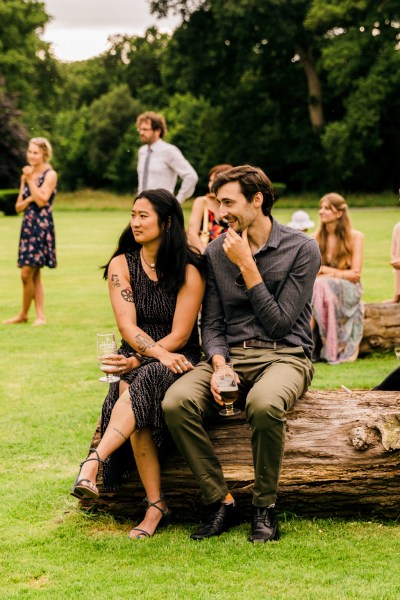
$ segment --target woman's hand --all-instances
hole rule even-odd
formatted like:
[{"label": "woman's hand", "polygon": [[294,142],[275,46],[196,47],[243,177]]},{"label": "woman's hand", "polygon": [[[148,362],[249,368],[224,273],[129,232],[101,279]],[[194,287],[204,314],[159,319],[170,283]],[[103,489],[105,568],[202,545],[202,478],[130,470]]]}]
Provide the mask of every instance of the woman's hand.
[{"label": "woman's hand", "polygon": [[34,168],[33,167],[29,165],[25,165],[22,169],[22,178],[25,180],[29,179],[32,176]]},{"label": "woman's hand", "polygon": [[400,257],[397,257],[390,261],[390,264],[394,269],[399,270],[400,268]]},{"label": "woman's hand", "polygon": [[182,374],[190,370],[194,369],[194,367],[188,359],[182,354],[165,351],[157,357],[159,362],[165,366],[175,374]]},{"label": "woman's hand", "polygon": [[133,369],[138,368],[141,363],[136,357],[126,357],[122,355],[118,354],[109,354],[101,360],[103,366],[109,366],[109,370],[103,370],[108,374],[115,374],[122,375],[127,373]]},{"label": "woman's hand", "polygon": [[346,270],[346,275],[345,279],[353,283],[359,283],[361,278],[360,272],[352,270],[348,270],[347,272]]},{"label": "woman's hand", "polygon": [[348,269],[344,270],[342,269],[338,269],[324,265],[322,265],[317,275],[317,276],[321,276],[330,277],[341,279],[354,283],[359,283],[361,276],[360,272],[352,269]]},{"label": "woman's hand", "polygon": [[29,205],[29,204],[33,202],[33,200],[32,196],[28,196],[28,197],[24,199],[19,195],[17,201],[15,205],[16,212],[18,213],[24,211]]}]

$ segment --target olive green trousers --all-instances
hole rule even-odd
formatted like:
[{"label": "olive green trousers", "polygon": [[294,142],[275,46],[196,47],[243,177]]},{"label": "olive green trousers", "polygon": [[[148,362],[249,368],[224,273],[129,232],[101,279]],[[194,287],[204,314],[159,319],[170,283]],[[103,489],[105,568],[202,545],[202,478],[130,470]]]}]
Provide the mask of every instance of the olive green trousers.
[{"label": "olive green trousers", "polygon": [[[246,418],[252,430],[251,441],[255,475],[253,495],[253,504],[261,508],[276,502],[279,474],[283,455],[287,412],[310,385],[315,370],[301,347],[287,347],[278,350],[254,348],[250,349],[236,346],[229,349],[233,366],[240,379],[238,400],[235,405],[245,410]],[[205,429],[206,423],[217,418],[221,406],[214,402],[210,389],[210,381],[213,369],[209,363],[200,362],[195,369],[185,374],[169,388],[163,402],[164,417],[173,439],[192,471],[199,485],[204,503],[209,504],[224,499],[229,490],[225,481],[221,466]],[[225,424],[229,428],[229,419]]]}]

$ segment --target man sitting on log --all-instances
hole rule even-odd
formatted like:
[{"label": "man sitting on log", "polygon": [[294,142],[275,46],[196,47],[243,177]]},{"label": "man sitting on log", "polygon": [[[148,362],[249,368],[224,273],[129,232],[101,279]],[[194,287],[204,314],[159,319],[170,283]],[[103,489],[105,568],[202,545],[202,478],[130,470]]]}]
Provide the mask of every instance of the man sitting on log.
[{"label": "man sitting on log", "polygon": [[217,417],[222,402],[214,371],[225,363],[233,363],[239,387],[238,403],[246,412],[246,417],[252,429],[252,447],[255,475],[250,542],[264,542],[279,539],[278,524],[274,509],[284,442],[286,413],[310,385],[314,371],[311,360],[312,340],[310,325],[313,285],[320,266],[320,254],[316,242],[303,233],[280,224],[270,215],[274,199],[272,183],[261,169],[246,165],[233,168],[217,176],[212,187],[220,206],[220,217],[228,221],[230,230],[209,244],[205,252],[207,263],[207,286],[202,315],[202,339],[206,360],[173,384],[166,394],[163,404],[165,419],[176,445],[187,461],[200,487],[203,500],[209,509],[209,517],[204,526],[190,536],[197,541],[219,535],[237,522],[237,511],[234,499],[228,490],[220,464],[204,427],[204,422]]}]

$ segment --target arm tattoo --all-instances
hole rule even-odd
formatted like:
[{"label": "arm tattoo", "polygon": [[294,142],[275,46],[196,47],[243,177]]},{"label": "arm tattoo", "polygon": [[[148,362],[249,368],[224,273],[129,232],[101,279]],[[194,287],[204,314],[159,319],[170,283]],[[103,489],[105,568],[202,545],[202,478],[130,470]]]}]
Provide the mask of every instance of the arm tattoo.
[{"label": "arm tattoo", "polygon": [[120,285],[121,285],[117,274],[112,274],[111,277],[111,285],[113,288],[116,287],[120,287]]},{"label": "arm tattoo", "polygon": [[135,338],[136,341],[138,345],[138,349],[140,352],[144,352],[149,348],[155,347],[155,342],[149,337],[145,336],[141,334],[138,334]]},{"label": "arm tattoo", "polygon": [[124,433],[121,432],[118,428],[114,427],[112,428],[126,440],[124,441],[128,441],[128,437],[125,436]]},{"label": "arm tattoo", "polygon": [[131,303],[134,303],[134,300],[132,290],[131,288],[126,288],[121,291],[121,295],[124,300]]}]

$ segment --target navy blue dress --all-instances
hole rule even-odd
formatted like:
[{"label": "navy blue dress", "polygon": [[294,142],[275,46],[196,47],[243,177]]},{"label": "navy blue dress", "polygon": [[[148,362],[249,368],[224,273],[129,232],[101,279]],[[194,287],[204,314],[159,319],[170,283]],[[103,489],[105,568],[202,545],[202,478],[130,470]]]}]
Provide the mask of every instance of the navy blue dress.
[{"label": "navy blue dress", "polygon": [[[43,207],[39,207],[35,202],[31,202],[25,210],[21,226],[19,249],[18,266],[21,267],[25,266],[40,267],[46,266],[54,269],[57,265],[55,243],[55,236],[52,205],[56,194],[56,190],[54,190],[47,205]],[[47,173],[52,169],[47,169],[37,180],[36,182],[39,188],[43,183]],[[25,184],[22,196],[25,200],[31,193],[28,184]]]}]

